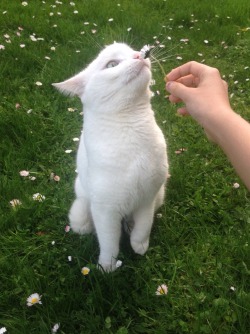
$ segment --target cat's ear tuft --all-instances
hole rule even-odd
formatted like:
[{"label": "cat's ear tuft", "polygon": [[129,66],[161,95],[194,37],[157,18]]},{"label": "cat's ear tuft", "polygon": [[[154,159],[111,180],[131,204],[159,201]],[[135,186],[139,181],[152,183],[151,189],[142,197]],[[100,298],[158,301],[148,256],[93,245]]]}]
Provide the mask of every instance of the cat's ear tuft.
[{"label": "cat's ear tuft", "polygon": [[84,91],[85,84],[83,75],[81,74],[83,73],[80,73],[69,79],[59,83],[53,83],[52,85],[55,87],[61,92],[66,95],[74,96],[76,95],[80,97],[81,97]]}]

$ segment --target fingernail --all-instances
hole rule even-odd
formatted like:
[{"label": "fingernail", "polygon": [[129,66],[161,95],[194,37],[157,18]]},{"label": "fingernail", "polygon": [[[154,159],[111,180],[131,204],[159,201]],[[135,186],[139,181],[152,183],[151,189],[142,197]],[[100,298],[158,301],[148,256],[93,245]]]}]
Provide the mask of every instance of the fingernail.
[{"label": "fingernail", "polygon": [[167,81],[166,88],[169,92],[171,88],[171,86],[173,83],[173,81],[169,81],[168,83]]}]

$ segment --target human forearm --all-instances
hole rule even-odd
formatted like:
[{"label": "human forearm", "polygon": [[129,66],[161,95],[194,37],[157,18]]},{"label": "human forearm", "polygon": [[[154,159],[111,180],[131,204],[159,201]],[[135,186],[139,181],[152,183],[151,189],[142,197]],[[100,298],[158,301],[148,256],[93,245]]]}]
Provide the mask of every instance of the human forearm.
[{"label": "human forearm", "polygon": [[220,116],[215,119],[209,119],[204,126],[205,130],[222,149],[227,156],[230,161],[240,177],[250,191],[250,124],[246,121],[240,116],[231,110],[227,110],[224,114],[223,111]]}]

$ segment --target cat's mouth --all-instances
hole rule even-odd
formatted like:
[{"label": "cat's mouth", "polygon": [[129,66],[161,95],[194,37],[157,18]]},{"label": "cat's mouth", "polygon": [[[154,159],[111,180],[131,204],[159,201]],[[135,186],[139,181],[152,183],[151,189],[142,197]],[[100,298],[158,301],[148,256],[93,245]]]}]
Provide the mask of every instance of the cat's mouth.
[{"label": "cat's mouth", "polygon": [[139,62],[144,65],[148,67],[149,69],[150,67],[150,60],[148,58],[144,58],[140,57],[141,58],[134,59],[138,62]]},{"label": "cat's mouth", "polygon": [[148,58],[146,59],[141,59],[141,60],[145,66],[149,68],[150,70],[150,62]]},{"label": "cat's mouth", "polygon": [[143,70],[148,69],[146,70],[150,71],[150,61],[148,59],[144,59],[140,58],[141,59],[136,59],[136,63],[135,70],[136,76],[139,76]]},{"label": "cat's mouth", "polygon": [[[143,72],[150,72],[150,62],[148,59],[144,59],[140,58],[141,59],[136,59],[133,63],[130,69],[128,77],[126,82],[127,84],[133,80],[142,76],[143,74]],[[147,77],[145,74],[145,78]]]}]

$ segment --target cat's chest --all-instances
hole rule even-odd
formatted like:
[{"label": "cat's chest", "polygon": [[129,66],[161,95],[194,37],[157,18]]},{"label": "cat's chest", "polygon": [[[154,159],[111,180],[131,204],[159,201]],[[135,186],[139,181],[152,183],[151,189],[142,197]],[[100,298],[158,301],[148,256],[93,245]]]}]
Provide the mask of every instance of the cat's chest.
[{"label": "cat's chest", "polygon": [[78,168],[83,180],[88,180],[89,189],[94,193],[101,191],[105,192],[104,198],[107,194],[107,188],[113,194],[117,194],[117,197],[124,193],[121,189],[132,189],[136,185],[141,188],[146,195],[153,186],[158,186],[164,182],[166,175],[167,166],[166,145],[164,137],[161,131],[153,119],[147,119],[147,114],[145,117],[139,118],[135,121],[112,121],[106,118],[101,120],[85,120],[83,136],[80,145],[78,155]]},{"label": "cat's chest", "polygon": [[166,146],[164,137],[161,131],[155,121],[152,110],[147,113],[143,113],[129,117],[121,115],[105,115],[85,117],[84,122],[84,142],[89,168],[94,169],[106,170],[111,172],[115,169],[126,170],[128,166],[134,165],[135,160],[141,166],[153,165],[165,159]]},{"label": "cat's chest", "polygon": [[123,149],[128,150],[138,149],[139,147],[144,146],[149,140],[154,141],[154,137],[156,136],[156,125],[153,119],[148,119],[141,117],[128,118],[124,117],[112,117],[108,116],[100,118],[90,118],[85,121],[84,128],[86,148],[91,151],[102,150],[107,150],[114,151]]}]

